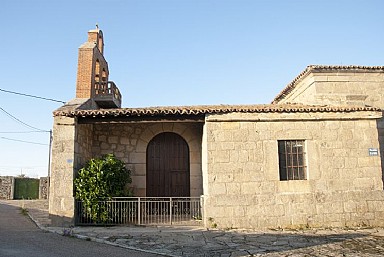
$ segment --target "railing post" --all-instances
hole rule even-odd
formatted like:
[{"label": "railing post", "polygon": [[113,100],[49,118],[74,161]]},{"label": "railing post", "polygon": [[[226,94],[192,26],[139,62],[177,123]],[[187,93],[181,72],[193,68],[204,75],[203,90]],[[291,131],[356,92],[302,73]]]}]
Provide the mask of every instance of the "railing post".
[{"label": "railing post", "polygon": [[[197,223],[191,219],[201,218],[204,222],[204,205],[205,199],[203,195],[199,197],[160,197],[156,198],[142,197],[136,197],[114,198],[109,201],[100,201],[100,204],[104,206],[108,210],[111,215],[111,219],[107,223],[112,225],[121,224],[125,224],[129,222],[134,222],[138,225],[147,224],[168,224],[172,225],[175,221],[175,225],[184,224],[189,221],[193,224]],[[83,204],[81,201],[76,201],[75,220],[76,224],[81,225],[93,225],[96,221],[91,218],[90,214],[84,213]],[[166,217],[167,213],[167,203],[168,205],[168,218]],[[141,207],[143,203],[143,210]]]},{"label": "railing post", "polygon": [[140,197],[138,197],[138,208],[137,206],[138,210],[138,225],[141,225],[141,206]]},{"label": "railing post", "polygon": [[170,197],[170,205],[169,209],[170,221],[170,225],[172,225],[172,197]]},{"label": "railing post", "polygon": [[205,208],[204,206],[205,202],[204,195],[202,195],[201,194],[198,208],[199,212],[199,215],[201,215],[201,220],[204,221],[205,213],[204,214]]}]

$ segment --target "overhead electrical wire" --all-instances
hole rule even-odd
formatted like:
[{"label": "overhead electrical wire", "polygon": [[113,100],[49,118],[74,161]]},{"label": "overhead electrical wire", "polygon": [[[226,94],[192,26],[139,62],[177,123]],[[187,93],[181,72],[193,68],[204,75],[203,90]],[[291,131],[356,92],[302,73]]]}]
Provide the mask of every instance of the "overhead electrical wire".
[{"label": "overhead electrical wire", "polygon": [[[11,118],[24,126],[34,130],[35,131],[16,132],[0,132],[1,133],[44,133],[51,133],[51,131],[45,130],[40,129],[30,125],[22,121],[11,114],[5,110],[1,107],[0,106],[0,111],[1,111]],[[48,144],[33,142],[21,140],[10,138],[4,137],[0,137],[0,139],[25,143],[33,144],[38,145],[42,145],[47,146]]]},{"label": "overhead electrical wire", "polygon": [[[50,177],[50,165],[51,161],[52,141],[53,137],[52,136],[52,130],[45,130],[37,128],[26,123],[22,121],[3,109],[4,108],[0,107],[0,110],[14,120],[25,126],[34,130],[35,131],[15,132],[0,132],[1,133],[29,133],[42,132],[46,132],[50,133],[49,140],[49,144],[45,144],[41,143],[22,140],[5,137],[0,137],[0,139],[18,142],[23,143],[33,144],[36,145],[49,146],[49,158],[48,173],[48,177]],[[56,100],[51,98],[47,98],[33,95],[21,93],[3,89],[0,88],[0,91],[13,94],[29,97],[37,99],[51,101],[65,104],[65,102],[64,101]]]},{"label": "overhead electrical wire", "polygon": [[2,89],[0,87],[0,91],[13,94],[29,97],[34,98],[50,101],[62,103],[66,104],[65,103],[64,101],[63,101],[50,98],[47,98],[33,95],[21,93],[8,90]]},{"label": "overhead electrical wire", "polygon": [[[44,168],[47,166],[28,166],[30,165],[26,166],[23,168],[30,169],[36,168],[40,168],[44,167]],[[12,168],[16,168],[20,167],[16,165],[15,167],[15,165],[11,166],[1,166],[0,164],[0,169]]]},{"label": "overhead electrical wire", "polygon": [[4,137],[0,137],[0,139],[4,139],[6,140],[19,142],[32,144],[39,145],[48,146],[48,144],[46,144],[34,142],[27,141],[15,139]]},{"label": "overhead electrical wire", "polygon": [[0,106],[0,111],[2,111],[3,112],[14,120],[27,127],[42,132],[49,132],[51,131],[45,130],[44,130],[31,126],[17,118],[5,110],[1,107]]},{"label": "overhead electrical wire", "polygon": [[45,133],[48,131],[0,131],[0,134],[20,134],[35,133]]}]

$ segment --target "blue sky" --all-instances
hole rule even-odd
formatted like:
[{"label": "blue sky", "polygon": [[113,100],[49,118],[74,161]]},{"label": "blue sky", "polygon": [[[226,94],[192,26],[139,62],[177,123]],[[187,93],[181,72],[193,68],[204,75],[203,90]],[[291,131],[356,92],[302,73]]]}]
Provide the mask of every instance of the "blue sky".
[{"label": "blue sky", "polygon": [[[302,0],[269,0],[138,0],[82,1],[2,0],[0,12],[1,36],[0,42],[1,52],[0,64],[1,80],[0,89],[8,90],[66,101],[75,97],[78,47],[87,40],[87,31],[94,28],[97,22],[103,31],[105,42],[105,56],[109,64],[110,79],[116,83],[123,95],[123,107],[217,104],[253,104],[268,103],[309,64],[338,65],[384,65],[384,0],[324,0],[320,1]],[[32,177],[47,176],[49,132],[36,132],[0,110],[0,175],[18,175],[22,173]],[[53,121],[52,112],[62,104],[14,95],[0,91],[0,108],[26,124],[45,131],[51,130]],[[39,143],[33,144],[11,140],[18,140]]]}]

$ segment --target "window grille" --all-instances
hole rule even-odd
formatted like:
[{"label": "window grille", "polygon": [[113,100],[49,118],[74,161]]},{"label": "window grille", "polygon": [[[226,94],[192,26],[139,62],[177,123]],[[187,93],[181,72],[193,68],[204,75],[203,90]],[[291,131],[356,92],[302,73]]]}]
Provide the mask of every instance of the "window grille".
[{"label": "window grille", "polygon": [[278,142],[279,164],[279,168],[280,180],[284,181],[289,180],[306,180],[306,174],[305,151],[305,140],[279,140]]}]

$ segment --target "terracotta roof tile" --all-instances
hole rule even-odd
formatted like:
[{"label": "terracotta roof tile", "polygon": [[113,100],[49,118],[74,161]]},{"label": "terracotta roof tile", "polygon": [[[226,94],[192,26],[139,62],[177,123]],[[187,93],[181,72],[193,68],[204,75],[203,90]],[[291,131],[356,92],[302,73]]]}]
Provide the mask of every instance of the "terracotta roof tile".
[{"label": "terracotta roof tile", "polygon": [[273,113],[320,112],[344,112],[367,111],[380,111],[380,109],[375,107],[327,106],[319,106],[295,104],[268,104],[266,105],[213,105],[191,106],[156,107],[140,108],[128,108],[108,109],[86,110],[74,109],[76,110],[58,110],[54,112],[54,116],[83,117],[143,117],[153,117],[155,116],[160,117],[184,115],[185,116],[193,116],[209,114],[221,114],[234,112],[251,113]]},{"label": "terracotta roof tile", "polygon": [[285,98],[296,86],[299,80],[300,80],[306,76],[311,72],[315,70],[323,70],[321,71],[330,70],[357,71],[362,71],[366,70],[373,71],[384,71],[384,66],[365,66],[353,65],[345,66],[339,65],[341,66],[333,65],[310,65],[302,72],[292,81],[276,96],[272,102],[273,103],[277,103],[281,100]]}]

